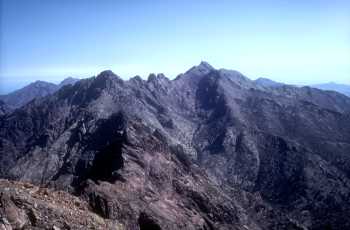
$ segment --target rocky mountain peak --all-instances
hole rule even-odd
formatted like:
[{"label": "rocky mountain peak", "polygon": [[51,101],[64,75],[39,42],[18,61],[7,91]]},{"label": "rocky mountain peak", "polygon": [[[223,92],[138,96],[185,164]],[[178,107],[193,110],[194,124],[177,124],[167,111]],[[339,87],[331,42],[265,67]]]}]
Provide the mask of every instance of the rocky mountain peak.
[{"label": "rocky mountain peak", "polygon": [[136,82],[134,83],[140,84],[144,81],[143,80],[139,75],[137,75],[131,78],[130,79],[129,81],[132,82]]},{"label": "rocky mountain peak", "polygon": [[118,78],[120,77],[116,75],[113,71],[109,70],[105,70],[101,72],[97,75],[97,78],[110,78],[108,77],[112,78],[116,77]]},{"label": "rocky mountain peak", "polygon": [[92,84],[92,88],[99,88],[99,90],[106,88],[111,89],[109,88],[113,87],[113,84],[118,83],[123,84],[124,82],[120,77],[110,70],[107,70],[103,71],[95,77],[95,78]]},{"label": "rocky mountain peak", "polygon": [[150,74],[149,75],[147,79],[148,82],[155,81],[157,78],[156,74],[152,73]]},{"label": "rocky mountain peak", "polygon": [[210,69],[214,69],[209,63],[205,61],[201,61],[199,65],[197,66],[200,68]]},{"label": "rocky mountain peak", "polygon": [[158,73],[157,75],[153,73],[151,73],[148,77],[147,81],[149,82],[162,81],[169,81],[169,79],[162,73]]},{"label": "rocky mountain peak", "polygon": [[201,75],[205,75],[214,70],[215,70],[210,64],[204,61],[201,61],[200,65],[194,66],[185,73],[187,75],[197,75],[197,76]]}]

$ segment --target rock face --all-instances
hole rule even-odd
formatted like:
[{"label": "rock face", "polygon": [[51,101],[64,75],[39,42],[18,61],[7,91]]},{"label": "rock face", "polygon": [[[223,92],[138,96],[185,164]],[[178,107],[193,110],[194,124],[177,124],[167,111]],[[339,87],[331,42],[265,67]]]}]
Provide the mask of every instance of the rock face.
[{"label": "rock face", "polygon": [[55,84],[43,81],[37,81],[30,84],[20,89],[6,95],[0,95],[0,100],[1,100],[9,107],[7,108],[12,110],[20,107],[24,105],[30,101],[36,98],[43,97],[51,94],[55,92],[62,87],[68,85],[72,85],[79,80],[74,78],[70,77],[65,79],[58,85]]},{"label": "rock face", "polygon": [[350,228],[350,200],[350,98],[334,92],[327,92],[307,87],[298,88],[290,86],[266,87],[255,83],[238,72],[224,69],[218,70],[203,62],[171,81],[161,74],[151,74],[147,81],[137,77],[124,81],[110,71],[105,71],[93,78],[82,80],[72,86],[65,87],[48,97],[37,99],[10,114],[0,116],[0,175],[5,178],[27,182],[69,192],[87,202],[91,210],[103,219],[118,222],[125,229],[343,229]]},{"label": "rock face", "polygon": [[6,103],[0,100],[0,116],[5,114],[9,112],[10,112],[10,110],[6,104]]},{"label": "rock face", "polygon": [[19,229],[51,229],[55,230],[60,229],[113,229],[123,229],[122,225],[115,221],[105,219],[93,212],[89,210],[89,206],[87,202],[80,199],[65,192],[59,191],[54,191],[50,189],[38,187],[27,183],[17,182],[12,182],[5,180],[0,180],[0,230]]}]

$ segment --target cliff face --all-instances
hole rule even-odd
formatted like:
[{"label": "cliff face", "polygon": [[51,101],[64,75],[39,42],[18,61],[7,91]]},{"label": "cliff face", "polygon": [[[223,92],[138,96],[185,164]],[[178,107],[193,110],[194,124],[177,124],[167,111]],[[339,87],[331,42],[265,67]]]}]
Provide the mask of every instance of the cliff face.
[{"label": "cliff face", "polygon": [[299,88],[283,85],[279,87],[264,87],[248,79],[238,72],[221,69],[217,70],[205,62],[170,81],[163,75],[152,75],[145,81],[137,77],[124,81],[108,70],[96,77],[80,81],[73,86],[66,86],[51,96],[37,99],[12,113],[0,117],[0,177],[28,182],[70,192],[88,203],[93,212],[108,220],[117,220],[124,229],[343,229],[349,228],[350,203],[348,199],[350,190],[350,98],[337,93],[321,91],[307,87]]}]

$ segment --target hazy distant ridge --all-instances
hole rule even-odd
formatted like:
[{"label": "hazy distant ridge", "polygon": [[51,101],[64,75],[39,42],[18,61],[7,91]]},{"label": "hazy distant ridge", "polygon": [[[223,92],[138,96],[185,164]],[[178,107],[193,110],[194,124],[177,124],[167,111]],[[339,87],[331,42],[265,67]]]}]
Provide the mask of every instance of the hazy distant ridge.
[{"label": "hazy distant ridge", "polygon": [[332,82],[328,82],[330,83],[319,84],[311,85],[309,86],[323,90],[329,90],[336,91],[340,93],[344,94],[350,97],[350,85],[340,84]]},{"label": "hazy distant ridge", "polygon": [[9,108],[13,109],[18,108],[22,106],[35,98],[42,97],[46,96],[53,93],[62,87],[69,84],[73,84],[79,80],[79,79],[68,77],[58,84],[56,84],[44,81],[36,81],[22,88],[8,94],[4,95],[0,95],[0,100],[4,102]]},{"label": "hazy distant ridge", "polygon": [[[334,82],[330,82],[328,83],[317,84],[307,85],[300,85],[303,86],[308,86],[319,89],[323,90],[334,91],[338,92],[350,97],[350,85],[343,84],[339,84]],[[261,86],[268,87],[277,87],[285,85],[285,83],[277,82],[267,78],[259,78],[254,81],[254,82],[259,85]]]}]

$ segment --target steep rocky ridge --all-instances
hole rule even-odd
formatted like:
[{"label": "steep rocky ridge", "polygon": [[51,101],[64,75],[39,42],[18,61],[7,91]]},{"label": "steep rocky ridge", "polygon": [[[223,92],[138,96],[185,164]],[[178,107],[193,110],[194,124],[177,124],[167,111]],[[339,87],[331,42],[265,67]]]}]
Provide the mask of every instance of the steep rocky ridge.
[{"label": "steep rocky ridge", "polygon": [[323,91],[307,87],[299,88],[285,85],[272,88],[259,85],[237,72],[223,69],[218,70],[203,62],[171,81],[161,74],[151,74],[146,81],[138,77],[125,81],[109,71],[104,71],[96,77],[82,80],[71,86],[65,87],[48,97],[36,99],[12,113],[0,117],[0,176],[11,179],[25,181],[71,192],[89,203],[92,210],[103,218],[117,220],[127,229],[326,229],[343,229],[349,227],[350,204],[348,200],[350,189],[350,115],[350,98],[337,93]]}]

